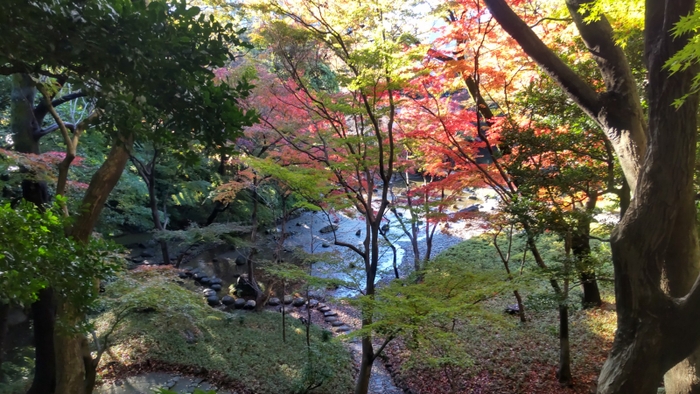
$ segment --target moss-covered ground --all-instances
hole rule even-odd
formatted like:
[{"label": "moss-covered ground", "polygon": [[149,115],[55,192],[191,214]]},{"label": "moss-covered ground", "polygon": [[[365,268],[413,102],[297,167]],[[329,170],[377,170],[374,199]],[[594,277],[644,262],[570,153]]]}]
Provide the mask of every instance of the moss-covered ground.
[{"label": "moss-covered ground", "polygon": [[131,271],[106,286],[102,313],[95,318],[94,323],[99,338],[109,334],[108,340],[112,345],[101,361],[100,372],[103,379],[110,379],[120,375],[148,370],[174,370],[202,377],[225,388],[234,389],[239,392],[267,394],[288,393],[302,393],[315,385],[314,393],[347,393],[352,391],[353,362],[345,347],[327,332],[311,326],[311,346],[307,348],[305,326],[295,319],[287,319],[286,342],[282,337],[281,315],[273,312],[223,312],[209,307],[201,296],[184,287],[171,269],[157,268]]}]

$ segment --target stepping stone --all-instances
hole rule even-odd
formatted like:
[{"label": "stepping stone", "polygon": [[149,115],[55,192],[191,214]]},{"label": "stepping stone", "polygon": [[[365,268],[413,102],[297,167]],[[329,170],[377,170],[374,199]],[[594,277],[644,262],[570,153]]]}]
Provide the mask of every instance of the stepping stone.
[{"label": "stepping stone", "polygon": [[293,306],[298,307],[299,307],[303,306],[306,302],[306,300],[305,299],[300,297],[301,298],[295,298],[292,303]]},{"label": "stepping stone", "polygon": [[214,295],[212,296],[207,297],[207,301],[210,306],[218,306],[220,302],[218,296]]},{"label": "stepping stone", "polygon": [[314,299],[310,299],[308,302],[308,307],[310,308],[314,308],[318,306],[319,304],[319,302],[318,301]]},{"label": "stepping stone", "polygon": [[330,323],[334,322],[338,320],[337,317],[331,316],[324,318],[325,322],[329,322]]},{"label": "stepping stone", "polygon": [[318,303],[317,307],[320,308],[328,307],[323,303]]},{"label": "stepping stone", "polygon": [[225,305],[229,306],[234,304],[235,300],[233,297],[227,295],[221,298],[221,302]]},{"label": "stepping stone", "polygon": [[335,327],[333,330],[337,333],[342,333],[351,331],[350,327],[343,325],[344,326]]},{"label": "stepping stone", "polygon": [[331,325],[334,327],[339,327],[344,325],[345,324],[341,321],[339,320],[335,320],[337,321],[331,322]]},{"label": "stepping stone", "polygon": [[323,305],[325,306],[323,306],[317,309],[321,312],[326,313],[324,312],[328,312],[332,309],[330,307]]},{"label": "stepping stone", "polygon": [[219,292],[222,288],[221,284],[211,284],[210,287],[213,290]]},{"label": "stepping stone", "polygon": [[324,312],[324,317],[335,316],[337,316],[337,312],[331,311],[327,311],[329,312]]},{"label": "stepping stone", "polygon": [[267,304],[270,306],[276,306],[280,305],[281,302],[279,298],[274,297],[269,299]]},{"label": "stepping stone", "polygon": [[290,295],[285,295],[283,299],[284,304],[291,304],[293,301],[293,297]]}]

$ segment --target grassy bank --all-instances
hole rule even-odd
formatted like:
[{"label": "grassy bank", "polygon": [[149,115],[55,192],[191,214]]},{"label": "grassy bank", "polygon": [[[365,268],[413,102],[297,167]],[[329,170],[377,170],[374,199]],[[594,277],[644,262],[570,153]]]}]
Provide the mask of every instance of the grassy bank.
[{"label": "grassy bank", "polygon": [[242,392],[268,394],[304,392],[309,387],[320,385],[313,393],[346,393],[352,391],[352,364],[350,356],[341,343],[319,329],[311,327],[311,348],[306,347],[305,326],[293,319],[287,319],[287,339],[282,341],[281,315],[273,312],[256,313],[239,311],[232,314],[219,311],[207,306],[203,298],[180,284],[171,270],[159,268],[131,272],[106,287],[104,302],[105,311],[94,320],[98,336],[103,337],[116,327],[109,337],[112,346],[101,362],[100,373],[105,378],[147,369],[175,370],[204,377],[211,382]]}]

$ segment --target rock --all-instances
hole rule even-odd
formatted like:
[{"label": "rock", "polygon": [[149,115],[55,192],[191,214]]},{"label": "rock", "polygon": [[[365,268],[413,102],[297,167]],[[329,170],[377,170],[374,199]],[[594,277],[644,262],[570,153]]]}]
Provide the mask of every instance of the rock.
[{"label": "rock", "polygon": [[361,236],[362,230],[360,229],[356,231],[355,235],[359,237]]},{"label": "rock", "polygon": [[326,311],[328,312],[324,312],[324,317],[337,316],[337,312],[331,311]]},{"label": "rock", "polygon": [[297,222],[296,225],[297,227],[301,227],[302,226],[301,222]]},{"label": "rock", "polygon": [[242,309],[251,310],[255,309],[256,305],[256,301],[254,300],[250,300],[246,301]]},{"label": "rock", "polygon": [[279,298],[275,297],[268,299],[267,305],[272,306],[276,306],[280,305],[281,302]]},{"label": "rock", "polygon": [[211,287],[210,288],[215,291],[221,291],[222,287],[221,284],[213,284],[209,286]]},{"label": "rock", "polygon": [[206,275],[199,272],[194,272],[193,274],[193,278],[198,281],[203,277],[206,277]]},{"label": "rock", "polygon": [[242,266],[246,265],[246,259],[242,255],[238,255],[235,260],[235,265],[238,266]]},{"label": "rock", "polygon": [[319,305],[319,303],[318,301],[314,299],[310,299],[308,302],[308,307],[310,308],[314,308]]},{"label": "rock", "polygon": [[330,323],[334,322],[338,320],[338,318],[334,316],[331,316],[324,318],[324,321]]},{"label": "rock", "polygon": [[478,212],[479,210],[479,206],[475,204],[476,205],[471,205],[465,208],[458,211],[458,213],[463,213]]},{"label": "rock", "polygon": [[475,195],[471,195],[467,197],[469,198],[467,199],[474,200],[478,200],[478,197]]},{"label": "rock", "polygon": [[237,292],[239,292],[242,297],[248,297],[246,296],[254,297],[258,294],[255,288],[252,283],[248,280],[247,276],[242,275],[237,278],[235,288]]},{"label": "rock", "polygon": [[338,230],[339,226],[335,225],[327,225],[319,230],[319,232],[324,234],[326,233],[330,233],[335,231]]},{"label": "rock", "polygon": [[205,297],[216,296],[216,291],[212,289],[207,288],[202,291],[202,292]]},{"label": "rock", "polygon": [[292,301],[292,305],[295,307],[299,307],[303,306],[306,302],[307,301],[303,298],[299,297],[300,298],[296,298]]},{"label": "rock", "polygon": [[520,312],[519,307],[517,304],[514,304],[507,306],[504,311],[506,313],[511,315],[515,315],[519,313]]},{"label": "rock", "polygon": [[203,276],[205,277],[200,278],[199,282],[204,285],[209,285],[211,281],[209,277],[207,276]]},{"label": "rock", "polygon": [[239,309],[243,308],[246,303],[246,300],[242,298],[236,298],[234,302],[234,307],[235,309]]},{"label": "rock", "polygon": [[219,259],[215,257],[210,260],[213,262],[218,262],[219,260]]},{"label": "rock", "polygon": [[189,330],[185,330],[183,333],[183,337],[184,336],[187,343],[189,344],[193,344],[197,342],[196,337],[196,336],[193,332]]},{"label": "rock", "polygon": [[330,246],[330,244],[324,242],[323,244],[322,242],[322,247],[325,248],[329,248]]},{"label": "rock", "polygon": [[188,278],[188,274],[185,272],[180,272],[179,271],[178,276],[180,279],[184,279]]},{"label": "rock", "polygon": [[344,325],[345,324],[341,321],[340,320],[336,320],[336,321],[331,322],[331,326],[334,327],[339,327]]},{"label": "rock", "polygon": [[219,297],[215,295],[207,297],[207,303],[211,306],[218,306],[220,303]]},{"label": "rock", "polygon": [[144,258],[142,257],[135,257],[131,259],[132,261],[136,263],[140,263],[143,262]]},{"label": "rock", "polygon": [[154,252],[150,250],[145,250],[141,253],[141,257],[147,258],[151,257],[154,257]]},{"label": "rock", "polygon": [[215,284],[222,284],[223,280],[220,278],[210,278],[210,284],[214,285]]},{"label": "rock", "polygon": [[388,223],[381,226],[380,231],[383,233],[387,233],[390,229],[390,225]]},{"label": "rock", "polygon": [[225,305],[229,306],[234,304],[235,303],[235,299],[232,297],[227,295],[221,298],[221,302]]},{"label": "rock", "polygon": [[333,219],[333,223],[338,224],[340,222],[340,218],[337,217]]},{"label": "rock", "polygon": [[318,310],[321,312],[326,313],[324,312],[328,312],[332,309],[330,307],[323,305],[324,306],[320,306]]},{"label": "rock", "polygon": [[293,301],[293,297],[290,295],[285,295],[283,298],[284,305],[285,304],[291,304]]},{"label": "rock", "polygon": [[338,333],[348,332],[352,329],[346,325],[341,326],[337,327],[336,327],[332,330]]}]

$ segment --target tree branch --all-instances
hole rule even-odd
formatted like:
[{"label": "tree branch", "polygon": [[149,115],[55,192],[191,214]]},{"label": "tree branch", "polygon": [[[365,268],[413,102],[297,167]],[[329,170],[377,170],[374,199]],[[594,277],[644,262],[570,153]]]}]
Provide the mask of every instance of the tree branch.
[{"label": "tree branch", "polygon": [[525,22],[517,16],[504,0],[484,0],[490,11],[499,23],[520,45],[526,54],[532,58],[585,112],[594,119],[598,118],[601,107],[599,96],[584,80],[562,61],[551,49],[547,47]]},{"label": "tree branch", "polygon": [[[81,97],[85,97],[88,95],[81,91],[76,91],[51,100],[51,104],[53,107],[57,107],[63,104]],[[46,114],[50,111],[45,101],[41,101],[34,109],[34,114],[37,119],[43,119]]]}]

